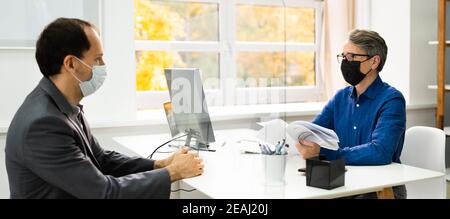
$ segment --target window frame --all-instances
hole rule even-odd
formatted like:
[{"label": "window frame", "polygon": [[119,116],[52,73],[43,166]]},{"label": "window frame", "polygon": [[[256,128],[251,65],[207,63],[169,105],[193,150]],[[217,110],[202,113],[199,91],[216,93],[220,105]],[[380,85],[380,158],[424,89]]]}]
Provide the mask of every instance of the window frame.
[{"label": "window frame", "polygon": [[[247,104],[274,104],[295,102],[318,101],[322,99],[324,87],[319,65],[320,43],[322,35],[322,18],[323,2],[315,0],[286,0],[282,1],[278,0],[169,0],[174,2],[197,3],[210,3],[217,4],[218,8],[218,41],[173,41],[139,40],[135,40],[135,51],[158,51],[181,52],[214,52],[218,54],[219,76],[219,90],[205,90],[208,105],[215,106],[225,105],[224,106]],[[285,7],[306,7],[315,9],[315,43],[272,42],[245,42],[236,40],[236,6],[240,4]],[[236,81],[237,69],[237,61],[236,57],[238,52],[294,52],[314,52],[315,56],[315,86],[262,87],[248,88],[236,88],[234,82]],[[162,103],[170,99],[167,91],[137,91],[137,105],[138,109],[161,108]],[[240,103],[234,99],[235,96],[244,97],[256,97],[255,102],[249,103],[248,102]],[[280,97],[276,100],[269,97],[274,93]]]}]

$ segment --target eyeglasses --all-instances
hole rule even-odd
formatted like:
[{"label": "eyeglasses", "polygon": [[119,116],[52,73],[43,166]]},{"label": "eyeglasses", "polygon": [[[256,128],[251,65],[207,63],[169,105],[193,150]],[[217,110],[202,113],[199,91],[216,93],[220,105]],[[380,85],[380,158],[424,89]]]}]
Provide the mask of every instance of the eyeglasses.
[{"label": "eyeglasses", "polygon": [[340,65],[343,59],[344,59],[348,61],[353,61],[354,57],[356,56],[369,57],[373,57],[367,54],[360,54],[348,53],[346,54],[342,53],[337,55],[337,60]]}]

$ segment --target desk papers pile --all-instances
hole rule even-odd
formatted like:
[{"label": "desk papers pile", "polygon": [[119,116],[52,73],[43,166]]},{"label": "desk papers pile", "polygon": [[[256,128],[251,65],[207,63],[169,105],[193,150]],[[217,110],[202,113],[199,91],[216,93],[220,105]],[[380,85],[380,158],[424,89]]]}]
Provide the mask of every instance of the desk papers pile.
[{"label": "desk papers pile", "polygon": [[263,128],[258,131],[257,138],[260,140],[273,145],[278,144],[276,143],[283,140],[281,139],[286,139],[286,141],[290,146],[290,153],[294,149],[296,144],[301,140],[307,140],[316,143],[322,147],[332,150],[337,150],[339,147],[339,139],[337,135],[333,130],[325,128],[307,121],[296,121],[289,124],[284,121],[280,119],[276,119],[267,122],[257,123],[263,127]]}]

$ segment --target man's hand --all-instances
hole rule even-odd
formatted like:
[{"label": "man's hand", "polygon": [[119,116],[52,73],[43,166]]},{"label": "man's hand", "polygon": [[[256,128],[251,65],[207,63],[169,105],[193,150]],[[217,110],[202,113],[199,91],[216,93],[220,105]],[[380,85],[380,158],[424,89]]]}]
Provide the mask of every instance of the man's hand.
[{"label": "man's hand", "polygon": [[197,153],[178,153],[180,154],[175,153],[172,159],[171,164],[166,167],[169,172],[172,183],[173,182],[181,179],[188,178],[200,175],[203,173],[203,168],[204,166],[201,158],[199,158]]},{"label": "man's hand", "polygon": [[320,150],[320,146],[317,144],[316,143],[304,140],[300,140],[300,142],[299,143],[295,145],[300,154],[302,155],[303,159],[307,159],[312,157],[319,156]]},{"label": "man's hand", "polygon": [[162,168],[166,167],[172,163],[174,157],[178,154],[184,154],[188,153],[189,149],[188,147],[182,147],[182,148],[175,152],[171,154],[172,155],[164,159],[160,160],[156,160],[154,163],[154,169]]}]

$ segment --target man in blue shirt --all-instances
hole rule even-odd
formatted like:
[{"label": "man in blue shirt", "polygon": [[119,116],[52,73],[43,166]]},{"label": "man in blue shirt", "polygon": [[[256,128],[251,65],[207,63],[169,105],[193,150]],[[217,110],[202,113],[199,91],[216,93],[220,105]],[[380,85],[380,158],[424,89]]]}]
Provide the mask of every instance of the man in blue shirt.
[{"label": "man in blue shirt", "polygon": [[[330,100],[319,115],[314,119],[313,123],[334,130],[338,135],[340,142],[339,150],[334,151],[323,148],[313,142],[301,141],[296,146],[303,158],[307,158],[320,155],[324,155],[331,160],[339,158],[343,158],[348,165],[384,165],[393,162],[400,163],[400,155],[403,147],[406,119],[405,100],[402,94],[397,90],[381,80],[379,74],[385,63],[388,49],[384,40],[379,34],[373,31],[355,30],[350,33],[348,41],[344,45],[342,53],[337,56],[344,79],[351,85],[338,91],[336,95]],[[394,187],[395,198],[403,198],[407,195],[404,186]],[[361,196],[363,198],[377,197],[372,193]]]}]

